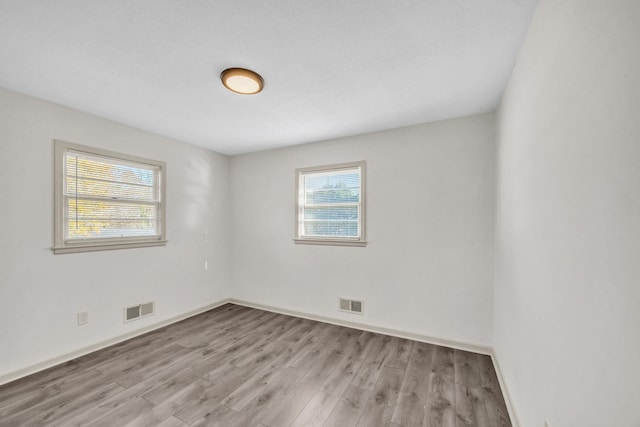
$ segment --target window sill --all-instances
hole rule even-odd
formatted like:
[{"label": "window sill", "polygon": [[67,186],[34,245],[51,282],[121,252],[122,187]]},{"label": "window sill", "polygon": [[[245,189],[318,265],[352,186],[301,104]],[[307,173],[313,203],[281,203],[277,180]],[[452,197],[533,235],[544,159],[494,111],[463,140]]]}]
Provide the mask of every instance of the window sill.
[{"label": "window sill", "polygon": [[54,254],[62,254],[73,253],[88,252],[110,250],[147,247],[160,246],[165,246],[168,241],[166,240],[154,240],[156,241],[111,243],[107,244],[103,243],[81,244],[58,247],[52,247]]},{"label": "window sill", "polygon": [[293,240],[295,244],[321,245],[340,246],[349,246],[364,247],[368,244],[366,241],[358,240],[347,240],[325,239],[304,239],[294,238]]}]

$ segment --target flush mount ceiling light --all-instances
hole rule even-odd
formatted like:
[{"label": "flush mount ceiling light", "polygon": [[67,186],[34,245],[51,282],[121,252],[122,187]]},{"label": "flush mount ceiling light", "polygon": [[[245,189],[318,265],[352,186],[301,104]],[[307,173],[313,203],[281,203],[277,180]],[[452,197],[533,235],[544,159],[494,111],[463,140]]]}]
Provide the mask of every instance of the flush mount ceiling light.
[{"label": "flush mount ceiling light", "polygon": [[242,68],[230,68],[223,71],[220,76],[223,84],[227,89],[240,94],[256,94],[262,91],[264,86],[264,82],[261,76],[253,71]]}]

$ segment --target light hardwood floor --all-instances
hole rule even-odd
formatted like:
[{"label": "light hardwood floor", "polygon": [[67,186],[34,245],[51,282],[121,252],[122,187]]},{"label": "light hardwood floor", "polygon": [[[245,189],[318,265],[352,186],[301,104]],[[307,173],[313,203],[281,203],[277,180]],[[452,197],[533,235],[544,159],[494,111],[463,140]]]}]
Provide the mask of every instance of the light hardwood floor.
[{"label": "light hardwood floor", "polygon": [[288,426],[456,426],[511,426],[490,357],[482,355],[234,305],[227,305],[0,387],[0,426],[76,425],[107,426]]}]

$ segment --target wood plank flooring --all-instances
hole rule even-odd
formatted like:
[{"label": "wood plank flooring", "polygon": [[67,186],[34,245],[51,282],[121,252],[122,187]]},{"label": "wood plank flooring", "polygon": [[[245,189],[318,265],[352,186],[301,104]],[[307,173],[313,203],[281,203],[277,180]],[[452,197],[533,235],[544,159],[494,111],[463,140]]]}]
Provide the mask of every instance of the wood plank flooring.
[{"label": "wood plank flooring", "polygon": [[383,426],[476,427],[512,426],[490,357],[462,351],[228,304],[221,307],[0,387],[0,426],[225,426],[257,426],[268,427],[291,426]]}]

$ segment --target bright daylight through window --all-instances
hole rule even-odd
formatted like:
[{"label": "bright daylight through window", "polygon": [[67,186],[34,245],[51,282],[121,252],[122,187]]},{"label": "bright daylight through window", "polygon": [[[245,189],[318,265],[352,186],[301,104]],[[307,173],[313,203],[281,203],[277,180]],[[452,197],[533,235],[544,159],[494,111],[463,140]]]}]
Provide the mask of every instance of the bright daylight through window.
[{"label": "bright daylight through window", "polygon": [[296,174],[297,197],[296,212],[296,235],[294,242],[299,243],[362,246],[366,246],[365,233],[365,162],[357,162],[347,164],[297,169]]},{"label": "bright daylight through window", "polygon": [[165,163],[60,141],[55,141],[55,232],[54,253],[63,253],[162,245],[166,244],[165,227],[165,200],[164,193]]}]

